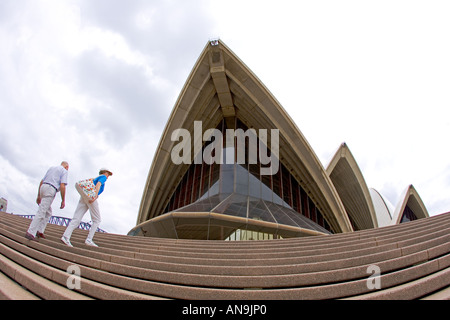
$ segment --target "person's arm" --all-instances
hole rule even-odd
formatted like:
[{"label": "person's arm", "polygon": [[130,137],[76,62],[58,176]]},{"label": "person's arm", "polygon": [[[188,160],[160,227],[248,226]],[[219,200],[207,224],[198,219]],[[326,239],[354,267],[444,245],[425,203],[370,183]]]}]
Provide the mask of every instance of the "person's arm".
[{"label": "person's arm", "polygon": [[36,202],[39,206],[41,202],[40,192],[40,189],[43,183],[43,180],[41,180],[38,188],[38,193],[36,201]]},{"label": "person's arm", "polygon": [[66,185],[63,183],[60,184],[60,185],[61,201],[62,199],[60,209],[63,209],[65,206],[65,201]]},{"label": "person's arm", "polygon": [[93,203],[98,197],[98,194],[101,186],[101,182],[99,181],[98,181],[95,187],[96,195],[94,198],[95,199],[89,200],[89,203]]}]

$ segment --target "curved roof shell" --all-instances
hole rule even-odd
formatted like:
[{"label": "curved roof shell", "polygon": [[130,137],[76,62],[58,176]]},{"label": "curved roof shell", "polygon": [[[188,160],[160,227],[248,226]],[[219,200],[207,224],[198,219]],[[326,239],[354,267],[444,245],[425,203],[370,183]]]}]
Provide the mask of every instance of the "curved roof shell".
[{"label": "curved roof shell", "polygon": [[392,216],[394,212],[394,206],[386,199],[374,188],[370,188],[369,190],[374,207],[377,219],[378,225],[380,227],[388,226],[392,224]]},{"label": "curved roof shell", "polygon": [[378,227],[377,219],[370,193],[360,169],[355,159],[349,149],[346,143],[342,143],[332,159],[327,168],[327,173],[330,177],[351,220],[356,230],[368,229]]},{"label": "curved roof shell", "polygon": [[401,196],[400,200],[396,207],[392,220],[392,224],[398,224],[400,223],[406,208],[407,207],[413,212],[417,219],[429,217],[429,214],[422,200],[413,185],[409,185],[404,191]]},{"label": "curved roof shell", "polygon": [[137,220],[138,225],[161,214],[189,165],[175,165],[171,160],[171,151],[176,142],[170,140],[173,130],[183,128],[193,132],[194,121],[202,121],[203,128],[215,128],[222,119],[236,116],[250,128],[259,129],[279,129],[280,148],[279,152],[280,160],[308,193],[329,224],[335,232],[349,232],[353,229],[340,198],[329,177],[308,142],[284,109],[260,81],[239,58],[220,41],[215,41],[207,44],[195,65],[177,100],[161,138],[146,182]]}]

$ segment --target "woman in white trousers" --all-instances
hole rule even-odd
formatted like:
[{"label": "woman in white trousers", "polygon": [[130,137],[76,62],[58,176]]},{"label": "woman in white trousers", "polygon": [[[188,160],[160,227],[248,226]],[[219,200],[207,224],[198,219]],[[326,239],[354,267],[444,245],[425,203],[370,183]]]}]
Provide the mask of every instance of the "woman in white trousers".
[{"label": "woman in white trousers", "polygon": [[89,200],[89,202],[85,202],[81,196],[73,217],[71,221],[67,227],[61,239],[61,241],[67,245],[72,247],[70,240],[72,233],[79,225],[85,213],[89,210],[91,216],[92,224],[85,242],[86,245],[97,246],[93,241],[93,238],[98,227],[101,221],[101,217],[98,202],[97,200],[99,195],[103,192],[106,180],[113,175],[111,171],[105,168],[101,168],[98,177],[94,179],[94,183],[95,187],[96,195],[93,200]]}]

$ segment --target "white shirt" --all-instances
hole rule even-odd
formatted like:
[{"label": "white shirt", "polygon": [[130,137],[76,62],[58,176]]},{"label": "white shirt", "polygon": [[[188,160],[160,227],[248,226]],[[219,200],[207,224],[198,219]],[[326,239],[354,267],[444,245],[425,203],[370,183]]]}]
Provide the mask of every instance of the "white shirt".
[{"label": "white shirt", "polygon": [[44,177],[43,179],[43,183],[48,184],[52,186],[58,191],[59,191],[61,183],[67,185],[68,173],[68,172],[64,167],[60,165],[60,166],[51,167],[47,172]]}]

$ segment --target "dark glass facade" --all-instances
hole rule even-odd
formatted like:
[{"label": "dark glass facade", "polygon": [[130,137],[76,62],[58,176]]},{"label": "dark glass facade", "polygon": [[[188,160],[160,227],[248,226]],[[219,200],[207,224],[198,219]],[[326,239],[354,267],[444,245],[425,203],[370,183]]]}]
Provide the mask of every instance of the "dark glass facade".
[{"label": "dark glass facade", "polygon": [[408,205],[406,205],[405,209],[404,209],[400,223],[404,223],[405,222],[417,220],[417,218],[413,211],[412,211]]},{"label": "dark glass facade", "polygon": [[[238,155],[235,148],[227,148],[224,140],[222,152],[223,159],[226,159],[227,153],[233,153],[235,158],[234,163],[208,164],[204,161],[200,164],[191,164],[175,190],[166,207],[164,213],[173,212],[212,212],[265,221],[308,229],[331,234],[333,231],[305,190],[291,174],[287,168],[280,162],[278,172],[273,175],[261,175],[260,170],[263,166],[258,159],[249,159],[249,145],[250,138],[236,137],[235,146],[241,142],[245,143],[245,165],[237,159]],[[236,128],[247,130],[246,125],[235,119]],[[227,127],[224,119],[217,128],[223,133]],[[203,150],[208,146],[209,142],[204,145]],[[246,141],[236,141],[240,138]]]}]

